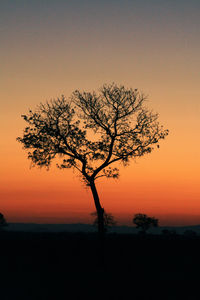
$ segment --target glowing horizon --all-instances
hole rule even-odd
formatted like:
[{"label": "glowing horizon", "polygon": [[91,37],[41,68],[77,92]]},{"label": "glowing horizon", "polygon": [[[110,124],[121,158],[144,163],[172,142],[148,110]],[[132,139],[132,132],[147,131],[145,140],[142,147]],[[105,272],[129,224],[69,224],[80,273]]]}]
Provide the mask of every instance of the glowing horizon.
[{"label": "glowing horizon", "polygon": [[20,116],[41,102],[64,95],[68,98],[75,89],[90,91],[96,90],[105,83],[115,82],[129,87],[136,88],[148,95],[148,107],[159,114],[159,122],[169,129],[169,136],[160,143],[160,148],[131,164],[126,168],[120,167],[120,177],[119,181],[107,180],[99,180],[98,187],[102,203],[106,211],[111,212],[120,224],[130,224],[134,213],[146,213],[159,218],[161,224],[200,224],[200,199],[199,176],[200,164],[199,149],[200,145],[199,132],[200,126],[199,77],[200,61],[199,57],[200,43],[199,39],[200,23],[199,13],[200,5],[197,1],[177,1],[173,4],[163,1],[150,0],[147,4],[142,1],[85,1],[75,0],[72,4],[62,0],[46,2],[29,0],[0,3],[0,11],[2,26],[0,37],[2,46],[1,53],[2,68],[1,79],[2,85],[0,107],[1,133],[0,210],[9,222],[16,221],[46,222],[46,220],[73,222],[86,222],[91,220],[90,213],[95,210],[91,193],[84,188],[78,177],[70,170],[60,171],[53,166],[49,171],[29,168],[30,164],[20,144],[16,142],[16,137],[21,136],[25,123]]}]

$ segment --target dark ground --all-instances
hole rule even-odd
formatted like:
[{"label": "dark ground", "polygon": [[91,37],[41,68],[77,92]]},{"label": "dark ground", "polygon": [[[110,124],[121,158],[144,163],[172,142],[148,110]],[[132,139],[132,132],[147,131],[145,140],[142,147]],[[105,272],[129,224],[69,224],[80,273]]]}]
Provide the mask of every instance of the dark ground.
[{"label": "dark ground", "polygon": [[102,262],[102,250],[99,246],[97,235],[93,233],[32,233],[0,232],[0,267],[1,281],[0,300],[15,300],[20,299],[33,300],[90,299],[157,299],[164,300],[185,299],[189,300],[200,299],[200,237],[187,237],[175,235],[168,236],[150,235],[144,237],[137,235],[108,234],[105,239],[104,248],[104,261]]}]

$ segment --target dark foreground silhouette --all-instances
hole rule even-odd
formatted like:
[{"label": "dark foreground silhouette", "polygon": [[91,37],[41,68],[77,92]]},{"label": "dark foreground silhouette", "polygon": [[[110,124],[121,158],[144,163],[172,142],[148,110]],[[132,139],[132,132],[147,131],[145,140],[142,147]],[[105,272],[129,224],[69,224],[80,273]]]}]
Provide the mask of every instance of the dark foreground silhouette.
[{"label": "dark foreground silhouette", "polygon": [[191,300],[200,298],[199,286],[200,272],[200,236],[158,235],[130,235],[110,234],[105,237],[104,245],[100,247],[97,235],[93,233],[44,233],[0,232],[0,265],[1,275],[0,286],[1,300],[31,299],[53,299],[57,300],[64,299],[151,299],[186,299]]}]

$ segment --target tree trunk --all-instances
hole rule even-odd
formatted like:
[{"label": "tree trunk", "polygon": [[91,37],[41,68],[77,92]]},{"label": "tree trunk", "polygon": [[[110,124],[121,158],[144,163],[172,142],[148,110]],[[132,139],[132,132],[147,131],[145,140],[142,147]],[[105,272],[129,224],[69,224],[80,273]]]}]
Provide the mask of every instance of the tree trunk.
[{"label": "tree trunk", "polygon": [[104,210],[100,203],[100,202],[97,190],[95,184],[94,180],[93,179],[90,183],[90,185],[94,201],[97,213],[98,221],[98,232],[100,237],[103,238],[104,234],[105,234],[104,217]]},{"label": "tree trunk", "polygon": [[97,190],[95,184],[94,180],[92,181],[90,181],[90,185],[94,201],[97,213],[98,223],[98,239],[99,243],[98,252],[98,259],[99,267],[104,269],[105,265],[105,233],[104,214],[104,208],[101,206]]}]

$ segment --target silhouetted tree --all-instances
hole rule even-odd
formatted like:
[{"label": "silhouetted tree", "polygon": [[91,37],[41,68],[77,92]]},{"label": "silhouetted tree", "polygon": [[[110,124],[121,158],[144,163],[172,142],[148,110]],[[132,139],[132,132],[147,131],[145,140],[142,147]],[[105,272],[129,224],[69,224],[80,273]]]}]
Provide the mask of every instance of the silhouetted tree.
[{"label": "silhouetted tree", "polygon": [[[104,232],[107,232],[108,228],[112,226],[115,226],[117,224],[116,220],[115,220],[113,215],[111,213],[107,213],[104,211],[103,219],[104,223]],[[93,224],[93,225],[98,227],[98,216],[96,211],[92,213],[91,212],[91,216],[95,217]]]},{"label": "silhouetted tree", "polygon": [[140,157],[152,151],[154,145],[158,143],[160,139],[164,139],[168,133],[158,122],[158,114],[154,114],[144,106],[145,96],[136,89],[127,89],[123,86],[118,86],[114,83],[110,85],[103,85],[98,94],[94,92],[81,92],[77,90],[73,93],[69,101],[63,97],[39,105],[35,111],[29,110],[28,114],[22,116],[29,126],[24,129],[23,137],[18,137],[17,140],[23,144],[24,148],[29,150],[28,157],[32,161],[32,165],[49,167],[53,159],[58,155],[63,161],[57,166],[60,168],[74,168],[80,173],[87,186],[91,189],[98,217],[98,229],[99,233],[104,233],[104,209],[101,205],[95,182],[99,178],[104,176],[108,178],[118,178],[119,174],[118,168],[111,166],[115,163],[120,162],[125,166],[127,166],[131,158],[135,158]]},{"label": "silhouetted tree", "polygon": [[140,228],[144,234],[150,227],[158,227],[158,219],[154,218],[155,217],[150,217],[145,214],[141,214],[139,213],[134,215],[133,222],[136,226],[136,228]]},{"label": "silhouetted tree", "polygon": [[4,229],[2,228],[8,225],[4,216],[1,212],[0,214],[0,230]]}]

